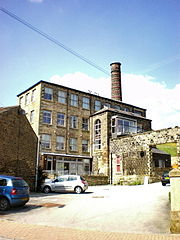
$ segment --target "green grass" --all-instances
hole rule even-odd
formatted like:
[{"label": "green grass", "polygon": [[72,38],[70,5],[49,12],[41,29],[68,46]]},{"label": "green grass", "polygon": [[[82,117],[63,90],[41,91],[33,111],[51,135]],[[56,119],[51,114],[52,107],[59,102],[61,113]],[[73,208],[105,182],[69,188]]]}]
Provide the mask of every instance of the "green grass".
[{"label": "green grass", "polygon": [[177,147],[176,143],[167,143],[163,144],[157,145],[155,146],[160,150],[164,151],[168,153],[173,157],[177,156]]}]

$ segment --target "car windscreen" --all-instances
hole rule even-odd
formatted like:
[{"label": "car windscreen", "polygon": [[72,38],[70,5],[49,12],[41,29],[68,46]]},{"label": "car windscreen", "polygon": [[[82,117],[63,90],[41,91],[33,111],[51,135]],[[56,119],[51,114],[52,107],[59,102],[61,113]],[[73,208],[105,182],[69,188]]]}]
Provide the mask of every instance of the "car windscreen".
[{"label": "car windscreen", "polygon": [[28,187],[28,184],[22,179],[12,179],[13,188],[14,187]]}]

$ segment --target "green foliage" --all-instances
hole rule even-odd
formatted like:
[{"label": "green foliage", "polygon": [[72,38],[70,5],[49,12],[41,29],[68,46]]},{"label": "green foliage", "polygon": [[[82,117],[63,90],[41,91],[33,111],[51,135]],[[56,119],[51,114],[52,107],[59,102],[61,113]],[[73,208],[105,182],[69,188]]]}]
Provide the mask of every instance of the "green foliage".
[{"label": "green foliage", "polygon": [[177,155],[177,147],[176,143],[166,143],[164,144],[156,145],[156,147],[160,150],[164,151],[171,155],[172,157],[176,157]]}]

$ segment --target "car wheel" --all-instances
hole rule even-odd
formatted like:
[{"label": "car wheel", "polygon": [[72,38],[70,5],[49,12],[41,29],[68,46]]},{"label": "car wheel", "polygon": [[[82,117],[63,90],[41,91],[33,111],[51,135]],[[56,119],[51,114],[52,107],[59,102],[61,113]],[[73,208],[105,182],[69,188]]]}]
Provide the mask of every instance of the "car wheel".
[{"label": "car wheel", "polygon": [[166,183],[162,183],[162,186],[166,186]]},{"label": "car wheel", "polygon": [[1,198],[0,201],[0,209],[1,211],[5,211],[9,209],[10,207],[9,201],[5,198]]},{"label": "car wheel", "polygon": [[43,189],[43,192],[46,193],[50,193],[51,192],[51,188],[49,186],[45,186]]},{"label": "car wheel", "polygon": [[78,187],[75,187],[75,192],[78,194],[82,193],[83,191],[81,187],[80,186],[76,186]]}]

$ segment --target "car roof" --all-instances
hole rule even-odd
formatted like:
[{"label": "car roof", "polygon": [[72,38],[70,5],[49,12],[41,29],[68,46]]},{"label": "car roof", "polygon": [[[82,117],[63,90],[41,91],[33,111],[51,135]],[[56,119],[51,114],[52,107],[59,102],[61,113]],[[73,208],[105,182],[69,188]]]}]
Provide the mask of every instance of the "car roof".
[{"label": "car roof", "polygon": [[20,177],[18,177],[6,175],[0,175],[0,178],[13,179],[23,179]]}]

